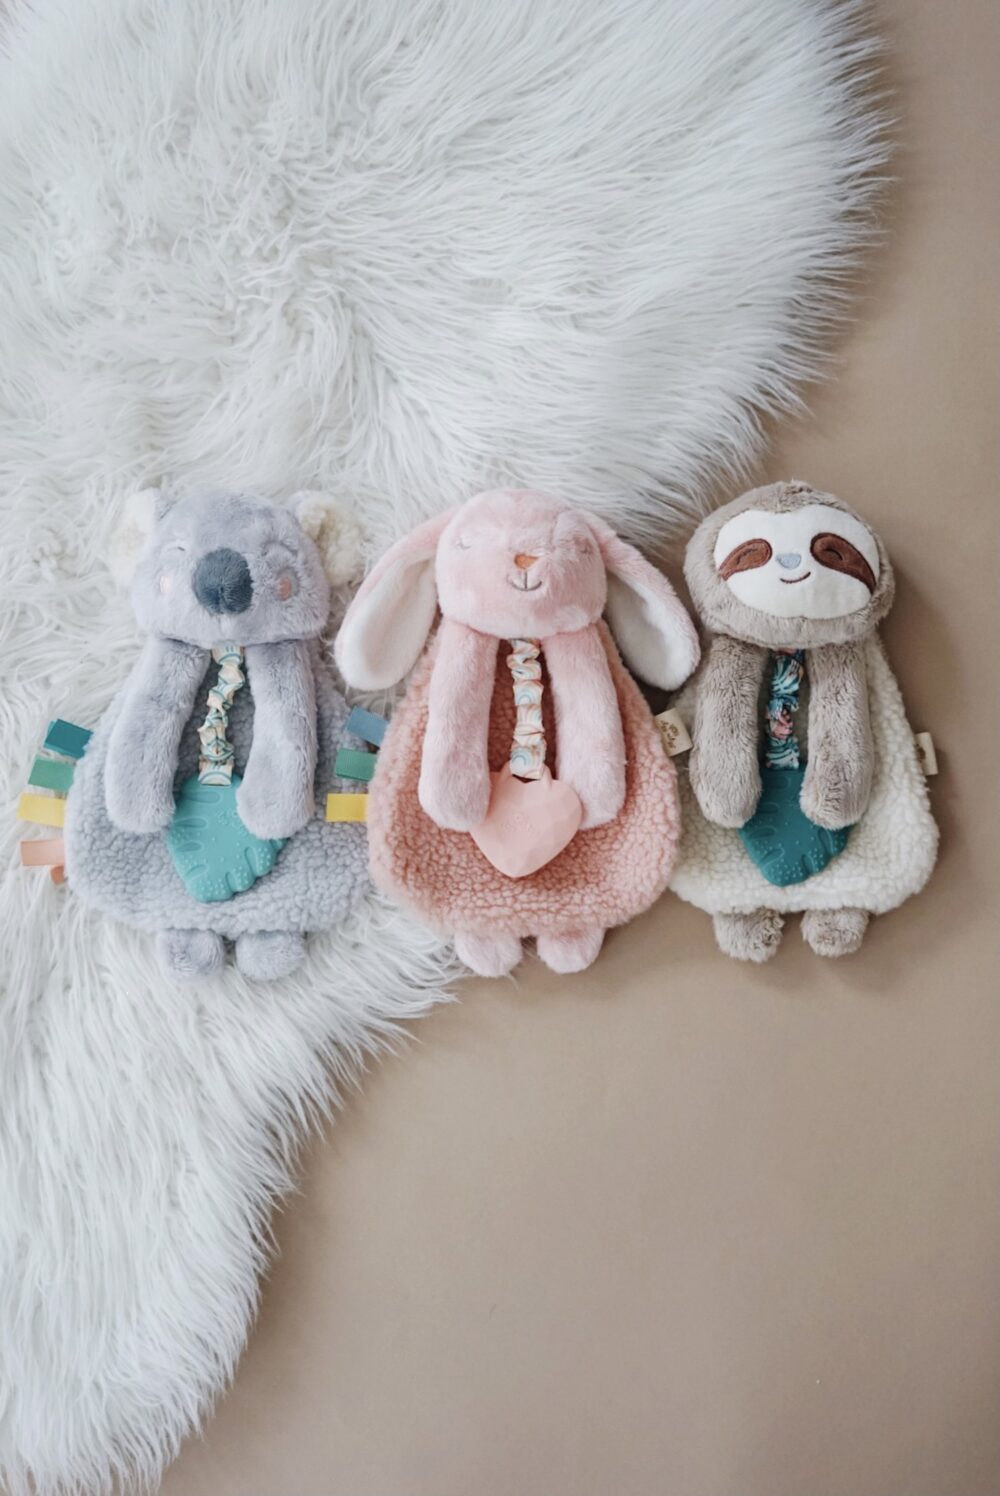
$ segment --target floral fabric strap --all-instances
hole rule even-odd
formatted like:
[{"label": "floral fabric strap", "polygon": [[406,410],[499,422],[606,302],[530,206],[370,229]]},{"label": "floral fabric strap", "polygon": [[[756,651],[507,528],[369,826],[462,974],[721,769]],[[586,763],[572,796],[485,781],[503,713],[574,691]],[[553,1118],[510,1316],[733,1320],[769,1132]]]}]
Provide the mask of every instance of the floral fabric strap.
[{"label": "floral fabric strap", "polygon": [[234,750],[227,737],[229,712],[236,694],[245,684],[243,648],[235,643],[225,643],[212,648],[212,659],[221,666],[216,683],[209,690],[207,698],[209,711],[198,734],[201,745],[198,779],[202,784],[226,786],[232,781]]},{"label": "floral fabric strap", "polygon": [[539,640],[511,639],[510,643],[512,652],[506,659],[512,675],[516,719],[509,760],[511,773],[521,779],[534,780],[540,778],[545,765],[546,747],[542,716],[542,702],[543,690]]},{"label": "floral fabric strap", "polygon": [[771,656],[772,671],[769,694],[765,715],[765,745],[764,764],[765,768],[794,769],[800,768],[800,747],[794,732],[794,715],[798,709],[800,688],[805,670],[803,650],[773,652]]}]

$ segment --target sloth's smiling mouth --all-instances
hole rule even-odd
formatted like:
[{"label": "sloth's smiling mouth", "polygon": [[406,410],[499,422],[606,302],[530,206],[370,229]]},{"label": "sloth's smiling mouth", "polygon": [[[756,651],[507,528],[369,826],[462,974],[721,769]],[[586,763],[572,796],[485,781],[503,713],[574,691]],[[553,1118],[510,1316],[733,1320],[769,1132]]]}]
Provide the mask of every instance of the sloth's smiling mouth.
[{"label": "sloth's smiling mouth", "polygon": [[792,585],[805,580],[812,575],[811,570],[805,573],[801,576],[796,578],[790,578],[782,577],[779,579],[783,584]]}]

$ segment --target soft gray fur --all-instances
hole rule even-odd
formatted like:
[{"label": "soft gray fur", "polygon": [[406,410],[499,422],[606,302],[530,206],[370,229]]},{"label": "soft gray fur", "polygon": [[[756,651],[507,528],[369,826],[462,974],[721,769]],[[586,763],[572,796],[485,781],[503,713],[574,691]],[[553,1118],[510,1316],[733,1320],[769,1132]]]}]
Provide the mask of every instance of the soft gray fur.
[{"label": "soft gray fur", "polygon": [[[199,976],[217,969],[223,958],[222,938],[236,941],[236,960],[248,975],[266,979],[286,975],[303,957],[303,933],[340,920],[367,884],[366,837],[359,825],[325,823],[325,795],[349,787],[331,773],[347,710],[323,659],[318,636],[326,621],[330,593],[318,554],[290,513],[245,497],[209,495],[183,501],[158,520],[140,563],[132,595],[138,617],[152,633],[129,680],[101,722],[77,768],[66,811],[67,878],[83,897],[117,919],[157,932],[160,957],[176,975]],[[205,716],[207,691],[219,674],[209,649],[227,639],[246,645],[246,684],[237,694],[228,719],[236,772],[244,779],[236,798],[243,821],[257,836],[290,838],[270,873],[226,902],[203,904],[190,896],[174,868],[163,833],[173,814],[175,788],[198,770],[198,729]],[[244,557],[253,587],[249,604],[230,614],[218,613],[198,602],[194,584],[201,559],[221,550]],[[236,602],[245,600],[238,570],[228,558],[213,595],[201,571],[199,588],[215,605],[229,601],[226,576],[237,578]],[[291,578],[290,596],[284,601],[275,592],[282,577]]]},{"label": "soft gray fur", "polygon": [[[313,815],[312,785],[316,754],[316,704],[313,670],[303,641],[319,636],[329,612],[329,587],[318,553],[290,512],[241,495],[211,494],[191,497],[161,512],[138,565],[131,595],[138,622],[150,636],[126,689],[123,704],[108,750],[107,807],[110,819],[123,830],[146,834],[165,829],[173,814],[177,743],[192,710],[204,712],[199,688],[212,647],[229,639],[246,646],[246,677],[257,706],[255,737],[236,802],[245,825],[259,837],[290,837]],[[290,590],[287,599],[277,595],[282,583]],[[241,586],[230,582],[238,566]]]},{"label": "soft gray fur", "polygon": [[[711,823],[732,828],[743,826],[754,814],[762,786],[759,772],[764,674],[770,648],[791,648],[806,651],[808,757],[800,799],[803,812],[817,824],[832,830],[855,824],[868,805],[874,771],[864,641],[890,608],[894,593],[893,572],[882,541],[846,503],[796,480],[749,491],[712,514],[699,526],[686,549],[685,574],[695,607],[713,636],[699,677],[690,765],[691,785],[703,814]],[[713,550],[723,525],[746,509],[782,514],[818,502],[850,515],[867,529],[877,548],[880,566],[875,588],[866,606],[830,619],[781,618],[740,601],[717,569]],[[747,915],[718,915],[715,921],[718,943],[727,954],[755,961],[768,960],[780,943],[781,919],[771,911],[759,910]],[[804,920],[803,932],[810,946],[820,954],[845,954],[859,946],[868,917],[860,910],[815,913]]]}]

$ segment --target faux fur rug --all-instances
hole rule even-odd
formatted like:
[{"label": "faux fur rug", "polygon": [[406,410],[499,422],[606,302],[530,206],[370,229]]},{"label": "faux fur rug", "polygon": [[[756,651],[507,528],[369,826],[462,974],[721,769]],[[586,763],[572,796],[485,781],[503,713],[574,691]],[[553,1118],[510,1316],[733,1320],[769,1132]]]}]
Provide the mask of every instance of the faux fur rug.
[{"label": "faux fur rug", "polygon": [[152,1481],[230,1376],[247,1332],[268,1247],[267,1217],[306,1124],[330,1102],[333,1083],[448,987],[448,952],[374,900],[348,928],[315,941],[306,970],[278,991],[250,986],[234,971],[194,992],[173,987],[151,969],[149,941],[87,914],[70,891],[17,866],[13,805],[50,716],[94,723],[136,652],[129,611],[103,564],[122,495],[153,480],[206,480],[278,496],[309,486],[349,499],[367,527],[372,552],[423,515],[493,482],[521,482],[585,501],[635,537],[685,517],[756,451],[759,411],[790,405],[797,382],[814,372],[850,259],[864,240],[871,170],[882,160],[881,136],[864,100],[869,53],[854,5],[797,0],[259,0],[11,0],[0,77],[0,755],[4,876],[0,920],[0,1460],[11,1490],[105,1489],[115,1476]]}]

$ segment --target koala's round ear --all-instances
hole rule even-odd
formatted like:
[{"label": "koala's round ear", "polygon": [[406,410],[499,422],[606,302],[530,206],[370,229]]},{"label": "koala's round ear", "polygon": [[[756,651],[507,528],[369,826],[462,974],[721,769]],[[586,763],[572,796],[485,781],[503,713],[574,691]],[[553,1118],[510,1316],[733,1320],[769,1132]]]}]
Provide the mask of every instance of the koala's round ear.
[{"label": "koala's round ear", "polygon": [[320,492],[304,491],[293,496],[292,503],[301,528],[316,546],[330,584],[334,587],[342,586],[359,576],[363,568],[362,533],[360,526],[344,505]]},{"label": "koala's round ear", "polygon": [[164,500],[160,489],[153,487],[131,492],[125,499],[119,521],[112,535],[108,559],[108,563],[114,579],[122,589],[127,588],[131,581],[143,549],[164,509]]}]

